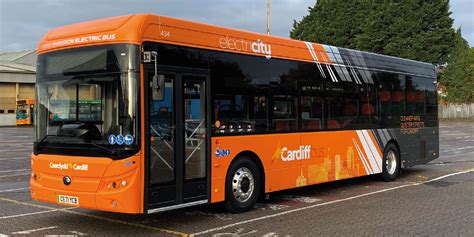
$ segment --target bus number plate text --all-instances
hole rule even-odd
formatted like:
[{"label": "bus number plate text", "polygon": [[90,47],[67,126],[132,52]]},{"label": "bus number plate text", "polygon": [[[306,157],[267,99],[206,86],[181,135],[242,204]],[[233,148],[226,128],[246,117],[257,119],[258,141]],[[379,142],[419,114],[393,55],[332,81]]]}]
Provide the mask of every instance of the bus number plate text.
[{"label": "bus number plate text", "polygon": [[63,195],[58,195],[58,202],[60,203],[74,205],[79,205],[79,202],[78,197],[69,196]]}]

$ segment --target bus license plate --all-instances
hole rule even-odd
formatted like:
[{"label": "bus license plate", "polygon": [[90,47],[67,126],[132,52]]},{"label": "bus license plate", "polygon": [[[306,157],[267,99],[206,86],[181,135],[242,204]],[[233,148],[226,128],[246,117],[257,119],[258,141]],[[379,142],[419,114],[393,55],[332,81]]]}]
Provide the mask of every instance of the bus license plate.
[{"label": "bus license plate", "polygon": [[78,205],[79,205],[79,202],[78,197],[69,196],[63,195],[58,195],[58,202],[63,204]]}]

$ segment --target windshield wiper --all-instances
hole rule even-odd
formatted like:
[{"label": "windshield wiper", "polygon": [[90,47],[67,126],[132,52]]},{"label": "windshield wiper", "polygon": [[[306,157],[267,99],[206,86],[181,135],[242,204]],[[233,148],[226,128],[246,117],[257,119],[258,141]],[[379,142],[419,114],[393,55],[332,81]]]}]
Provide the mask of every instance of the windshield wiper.
[{"label": "windshield wiper", "polygon": [[40,141],[36,142],[36,145],[39,146],[44,145],[44,143],[48,137],[68,137],[68,138],[71,136],[67,136],[53,135],[45,135]]},{"label": "windshield wiper", "polygon": [[83,144],[91,145],[98,148],[108,152],[111,156],[111,158],[115,160],[118,159],[118,155],[117,151],[107,148],[103,146],[101,146],[91,142],[84,142]]},{"label": "windshield wiper", "polygon": [[37,144],[38,146],[42,144],[46,139],[48,137],[53,136],[55,135],[45,135],[41,140],[37,142]]},{"label": "windshield wiper", "polygon": [[[68,143],[71,144],[84,144],[93,146],[102,150],[106,151],[110,154],[112,159],[118,159],[118,152],[109,148],[90,142],[83,141],[85,142]],[[36,146],[39,147],[44,145],[45,140],[49,137],[67,137],[74,138],[76,137],[68,136],[50,135],[45,135],[41,140],[36,143]]]}]

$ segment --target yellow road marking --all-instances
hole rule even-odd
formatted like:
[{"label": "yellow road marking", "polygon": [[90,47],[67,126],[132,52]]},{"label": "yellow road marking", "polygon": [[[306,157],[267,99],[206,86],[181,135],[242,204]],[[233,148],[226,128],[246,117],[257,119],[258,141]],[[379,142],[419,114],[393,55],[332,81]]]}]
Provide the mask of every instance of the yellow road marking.
[{"label": "yellow road marking", "polygon": [[155,227],[139,224],[125,221],[108,218],[90,214],[77,212],[73,211],[69,209],[64,209],[45,206],[29,203],[6,198],[0,197],[0,201],[4,201],[17,204],[29,206],[46,209],[58,211],[59,212],[63,212],[87,217],[95,219],[102,220],[114,223],[132,226],[151,230],[185,237],[189,236],[189,234],[182,232],[166,229]]}]

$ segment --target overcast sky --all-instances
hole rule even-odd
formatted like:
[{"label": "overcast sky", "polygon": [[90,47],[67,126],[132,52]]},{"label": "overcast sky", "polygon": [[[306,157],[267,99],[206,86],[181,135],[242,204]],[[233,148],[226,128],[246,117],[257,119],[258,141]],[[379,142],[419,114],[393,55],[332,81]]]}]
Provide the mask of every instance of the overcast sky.
[{"label": "overcast sky", "polygon": [[[264,33],[266,29],[266,0],[137,0],[0,0],[0,51],[15,51],[27,49],[35,49],[40,39],[48,30],[59,26],[111,16],[139,13],[153,13],[181,18],[229,27]],[[308,7],[313,6],[316,0],[271,0],[271,34],[280,36],[288,37],[294,19],[299,20],[308,13]],[[455,20],[455,27],[462,26],[463,37],[474,47],[474,0],[451,0],[451,6],[452,16]]]}]

